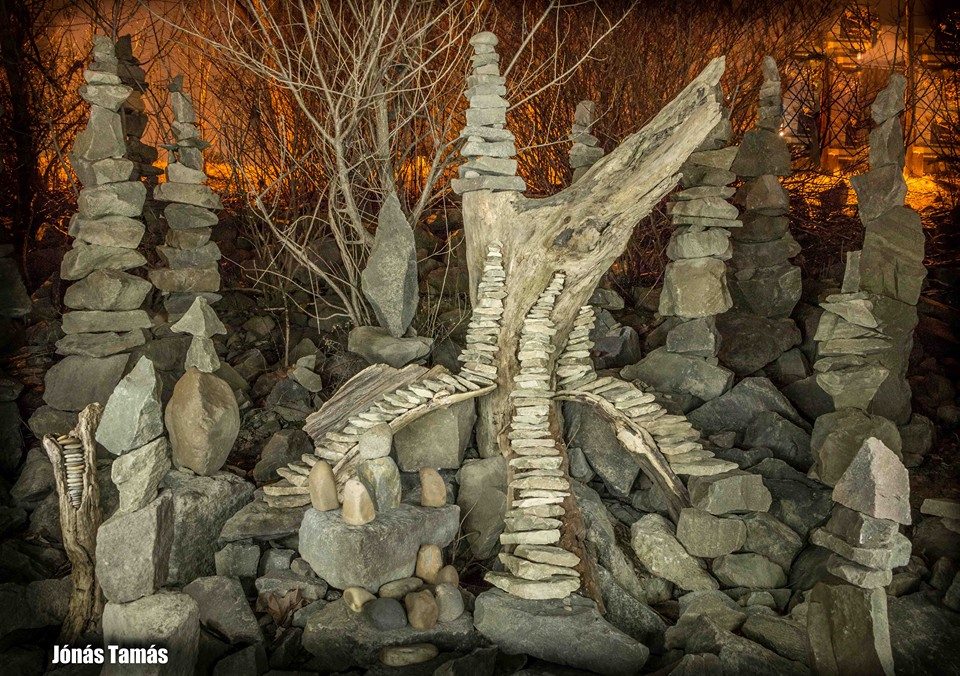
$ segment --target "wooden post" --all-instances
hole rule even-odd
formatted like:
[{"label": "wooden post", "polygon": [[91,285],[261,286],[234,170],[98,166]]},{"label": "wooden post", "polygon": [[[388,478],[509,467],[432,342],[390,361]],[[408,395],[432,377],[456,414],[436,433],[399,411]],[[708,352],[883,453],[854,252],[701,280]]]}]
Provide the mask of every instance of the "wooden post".
[{"label": "wooden post", "polygon": [[[94,435],[104,410],[100,404],[94,403],[87,406],[79,415],[77,426],[66,435],[56,438],[47,434],[43,439],[43,446],[53,466],[55,485],[59,500],[60,521],[64,546],[72,567],[73,590],[67,614],[61,629],[60,641],[68,644],[95,633],[103,611],[103,598],[95,574],[95,559],[96,537],[102,518],[96,471],[96,446]],[[78,439],[82,448],[82,464],[79,470],[70,469],[70,477],[79,476],[82,480],[80,493],[70,496],[67,465],[65,461],[64,445]]]}]

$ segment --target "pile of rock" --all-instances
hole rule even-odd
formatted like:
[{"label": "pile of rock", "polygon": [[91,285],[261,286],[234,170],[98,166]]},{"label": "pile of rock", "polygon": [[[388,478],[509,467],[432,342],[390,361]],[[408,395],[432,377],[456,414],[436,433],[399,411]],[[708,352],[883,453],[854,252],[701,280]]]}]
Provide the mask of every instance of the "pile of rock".
[{"label": "pile of rock", "polygon": [[772,57],[765,56],[762,67],[764,80],[760,90],[759,116],[756,128],[746,133],[732,166],[732,171],[746,180],[733,199],[743,210],[743,226],[732,231],[733,255],[730,261],[731,271],[730,285],[735,307],[762,317],[785,318],[790,316],[801,295],[801,276],[799,267],[789,264],[790,258],[800,253],[800,247],[789,232],[789,197],[777,178],[791,174],[791,157],[786,141],[779,133],[783,120],[781,85],[777,66]]},{"label": "pile of rock", "polygon": [[523,191],[527,188],[524,180],[517,175],[516,149],[512,132],[505,128],[507,107],[505,78],[500,75],[499,58],[495,48],[498,43],[497,37],[491,32],[481,32],[471,38],[470,43],[474,49],[472,75],[468,76],[465,96],[470,103],[466,111],[466,124],[461,133],[461,138],[467,139],[461,149],[461,155],[469,160],[459,168],[459,177],[451,182],[452,189],[458,194],[481,190],[502,191]]},{"label": "pile of rock", "polygon": [[215,312],[204,297],[197,295],[188,309],[170,328],[174,333],[183,333],[192,336],[185,360],[184,369],[193,368],[205,373],[214,373],[219,369],[221,364],[212,337],[216,335],[226,335],[226,328]]},{"label": "pile of rock", "polygon": [[864,444],[834,488],[833,498],[836,503],[831,518],[823,528],[812,531],[811,542],[832,551],[827,568],[841,583],[819,582],[809,595],[808,630],[814,669],[818,673],[846,673],[863,669],[871,673],[893,673],[893,656],[891,651],[885,586],[891,583],[893,568],[907,565],[910,559],[911,542],[899,532],[899,526],[911,524],[908,472],[897,456],[878,439],[870,438]]},{"label": "pile of rock", "polygon": [[505,284],[505,274],[501,246],[499,242],[494,242],[488,245],[483,269],[476,293],[476,299],[471,318],[466,331],[465,346],[458,357],[462,365],[460,375],[474,382],[486,385],[493,384],[497,376],[497,366],[498,344],[504,306],[502,300],[506,297]]},{"label": "pile of rock", "polygon": [[[790,317],[801,293],[801,273],[799,267],[790,264],[789,259],[800,253],[800,247],[789,232],[789,196],[777,178],[790,174],[790,153],[785,140],[779,133],[784,120],[777,64],[768,55],[763,61],[764,80],[760,92],[759,118],[755,129],[746,133],[731,170],[746,179],[733,198],[742,210],[743,227],[732,230],[733,250],[729,283],[735,308],[720,319],[719,328],[723,339],[722,362],[740,375],[749,375],[779,359],[801,341],[800,331]],[[799,351],[794,351],[774,367],[772,373],[785,375],[781,380],[796,380],[807,376],[809,367]]]},{"label": "pile of rock", "polygon": [[572,170],[572,181],[576,182],[593,164],[603,156],[603,150],[599,145],[599,139],[591,133],[595,118],[595,103],[591,101],[579,101],[576,107],[570,138],[572,144],[569,154],[569,163]]},{"label": "pile of rock", "polygon": [[690,396],[706,401],[717,398],[733,385],[733,373],[718,363],[720,340],[715,321],[716,316],[729,310],[732,305],[727,279],[726,261],[731,258],[730,228],[742,228],[738,209],[727,201],[736,192],[730,185],[737,177],[730,169],[738,153],[736,146],[729,146],[730,124],[727,111],[718,124],[682,167],[681,191],[674,194],[667,208],[676,227],[666,250],[670,260],[665,269],[663,290],[660,297],[659,313],[671,323],[665,346],[654,350],[638,363],[628,367],[623,374],[626,379],[638,379],[661,392]]},{"label": "pile of rock", "polygon": [[556,375],[558,379],[558,386],[562,389],[575,390],[597,379],[590,353],[594,344],[590,335],[595,323],[595,312],[591,305],[581,306],[569,335],[563,351],[557,360]]},{"label": "pile of rock", "polygon": [[[925,272],[922,263],[925,242],[918,214],[902,204],[907,190],[902,173],[904,162],[904,144],[898,115],[903,109],[904,78],[895,73],[870,109],[877,126],[870,134],[870,172],[851,180],[858,195],[860,215],[866,229],[863,251],[849,253],[841,292],[826,297],[816,334],[818,359],[814,365],[817,383],[831,397],[836,413],[818,417],[813,438],[822,440],[845,434],[853,439],[841,461],[826,457],[830,450],[818,442],[812,446],[820,479],[832,486],[867,435],[882,438],[896,453],[900,451],[899,434],[884,434],[885,418],[897,425],[907,424],[911,416],[910,388],[905,378],[914,332],[918,319],[916,306]],[[833,472],[823,470],[828,464],[838,465]]]},{"label": "pile of rock", "polygon": [[509,572],[489,572],[484,579],[511,594],[526,599],[562,599],[580,588],[580,576],[576,568],[581,561],[577,555],[559,546],[564,509],[562,503],[570,496],[570,481],[562,466],[564,460],[550,431],[549,416],[553,395],[550,369],[553,359],[555,327],[550,317],[565,280],[563,273],[557,273],[525,317],[519,343],[519,372],[514,378],[514,408],[509,435],[511,452],[508,458],[508,493],[512,498],[505,520],[505,529],[499,540],[507,549],[498,557]]},{"label": "pile of rock", "polygon": [[[148,186],[155,185],[157,176],[163,171],[154,165],[158,158],[157,149],[142,142],[142,138],[149,120],[145,110],[144,97],[149,87],[139,61],[134,55],[132,49],[132,35],[120,36],[114,49],[118,60],[117,72],[122,84],[131,87],[134,91],[121,108],[127,151],[126,157],[135,163],[138,176],[143,178]],[[145,217],[149,213],[149,204]]]},{"label": "pile of rock", "polygon": [[[84,186],[79,195],[78,212],[71,220],[70,233],[74,238],[73,248],[65,254],[61,267],[61,279],[76,282],[67,289],[63,303],[70,310],[63,315],[62,328],[66,336],[57,342],[57,352],[67,357],[46,372],[44,401],[56,410],[77,411],[93,401],[105,402],[122,375],[127,361],[127,351],[146,342],[143,329],[151,327],[151,319],[141,307],[151,288],[150,282],[124,271],[144,265],[147,261],[137,250],[146,229],[140,219],[146,197],[146,188],[139,179],[138,165],[127,157],[128,130],[124,120],[139,121],[137,110],[141,108],[140,92],[124,82],[127,73],[118,58],[113,42],[105,36],[94,36],[93,61],[84,72],[86,84],[81,87],[81,95],[91,106],[89,123],[77,137],[70,156],[71,163]],[[134,128],[128,135],[139,136]]]},{"label": "pile of rock", "polygon": [[203,296],[210,304],[219,300],[220,276],[218,265],[222,253],[216,243],[210,241],[212,230],[218,219],[214,211],[221,208],[220,198],[205,184],[206,176],[204,169],[203,150],[210,144],[201,138],[191,98],[183,89],[182,76],[177,76],[169,83],[170,99],[174,118],[172,132],[174,143],[165,146],[169,155],[166,171],[167,180],[154,190],[154,200],[167,203],[163,210],[164,218],[168,226],[165,243],[158,250],[168,267],[151,270],[149,276],[154,285],[164,294],[164,305],[171,318],[179,317],[192,305],[196,297]]}]

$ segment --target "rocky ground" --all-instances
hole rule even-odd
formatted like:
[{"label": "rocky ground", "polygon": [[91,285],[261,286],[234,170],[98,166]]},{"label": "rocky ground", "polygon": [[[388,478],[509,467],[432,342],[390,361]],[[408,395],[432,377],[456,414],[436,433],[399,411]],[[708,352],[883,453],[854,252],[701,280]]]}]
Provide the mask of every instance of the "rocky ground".
[{"label": "rocky ground", "polygon": [[[199,619],[198,673],[331,672],[468,674],[630,672],[687,673],[798,673],[808,671],[807,591],[825,575],[830,551],[810,541],[813,533],[831,517],[831,489],[809,477],[811,423],[801,399],[783,395],[795,375],[764,356],[794,349],[800,368],[809,371],[817,298],[837,280],[808,281],[796,317],[801,336],[758,335],[758,327],[733,315],[717,323],[725,344],[750,347],[720,355],[742,379],[730,392],[690,415],[715,453],[750,473],[697,483],[690,509],[675,527],[666,517],[663,499],[597,418],[572,406],[566,410],[574,491],[584,513],[587,547],[596,560],[605,623],[592,602],[521,602],[484,584],[482,574],[500,565],[495,558],[505,505],[505,465],[500,458],[480,459],[474,447],[472,407],[457,407],[410,427],[394,439],[398,508],[390,511],[393,527],[363,542],[361,550],[371,569],[382,571],[384,560],[399,560],[395,575],[368,580],[364,590],[351,581],[357,561],[321,544],[341,537],[318,517],[301,527],[304,509],[259,512],[261,486],[277,480],[277,470],[313,451],[303,420],[372,359],[397,359],[395,343],[367,340],[350,353],[342,320],[312,318],[303,312],[264,309],[264,297],[247,290],[228,291],[215,307],[228,332],[214,337],[223,377],[241,405],[240,433],[221,471],[205,477],[174,468],[162,477],[158,520],[168,519],[172,544],[169,562],[148,564],[166,593],[144,596],[103,617],[104,632],[153,617],[182,628]],[[56,288],[48,282],[27,299],[15,293],[3,330],[8,350],[0,383],[0,599],[0,661],[11,674],[45,672],[70,590],[51,467],[37,439],[71,429],[74,418],[42,404],[43,377],[55,358],[52,344],[62,337]],[[960,497],[956,486],[958,410],[955,318],[946,306],[925,302],[911,360],[914,411],[931,421],[903,435],[901,454],[910,471],[912,524],[905,531],[913,545],[908,564],[895,567],[887,590],[894,661],[900,673],[960,673],[960,514],[955,503],[924,500]],[[617,372],[664,344],[667,328],[656,319],[656,291],[637,289],[631,298],[601,289],[593,300],[599,311],[593,356],[596,369]],[[153,362],[168,400],[191,339],[158,322],[146,344],[131,351],[129,369],[145,354]],[[430,359],[453,369],[462,336],[461,299],[444,300]],[[463,264],[421,256],[422,297],[466,287]],[[122,499],[111,479],[112,454],[98,460],[104,518],[114,514]],[[150,533],[148,527],[130,522],[110,546],[118,560]],[[446,489],[431,498],[421,468],[438,468]],[[0,279],[12,279],[10,258],[3,258]],[[690,402],[663,401],[671,410],[691,410]]]}]

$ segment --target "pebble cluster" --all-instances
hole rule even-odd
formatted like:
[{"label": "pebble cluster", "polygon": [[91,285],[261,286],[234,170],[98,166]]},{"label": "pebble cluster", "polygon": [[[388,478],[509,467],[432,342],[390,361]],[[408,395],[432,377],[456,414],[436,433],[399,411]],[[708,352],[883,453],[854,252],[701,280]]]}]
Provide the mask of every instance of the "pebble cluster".
[{"label": "pebble cluster", "polygon": [[569,154],[569,163],[573,173],[571,179],[575,182],[596,162],[604,155],[603,149],[599,147],[599,139],[591,133],[595,118],[595,103],[591,101],[581,101],[576,105],[574,120],[570,137],[572,144]]},{"label": "pebble cluster", "polygon": [[74,508],[80,508],[83,490],[84,462],[82,443],[79,438],[71,435],[61,435],[56,438],[56,442],[63,450],[63,457],[66,474],[66,486],[69,499]]},{"label": "pebble cluster", "polygon": [[168,228],[164,245],[157,247],[168,267],[152,270],[149,274],[151,281],[164,295],[164,305],[169,315],[175,317],[183,314],[193,303],[196,297],[203,296],[210,304],[219,300],[220,278],[218,263],[221,253],[216,243],[210,241],[213,226],[219,221],[214,211],[222,207],[219,197],[205,183],[203,151],[210,143],[201,138],[191,98],[183,89],[182,76],[177,76],[169,83],[170,101],[174,118],[172,132],[175,143],[164,146],[169,154],[166,176],[167,180],[154,190],[154,199],[167,203],[163,211]]},{"label": "pebble cluster", "polygon": [[580,577],[575,568],[580,562],[579,557],[559,546],[564,509],[561,505],[570,494],[570,485],[560,450],[550,430],[549,413],[553,397],[551,367],[557,330],[551,318],[556,299],[563,288],[566,276],[558,271],[525,317],[520,337],[518,354],[519,372],[514,378],[515,388],[512,392],[514,410],[510,424],[509,489],[512,500],[504,519],[505,529],[499,540],[506,550],[498,556],[508,572],[490,572],[484,578],[499,588],[522,598],[537,599],[563,598],[580,588]]},{"label": "pebble cluster", "polygon": [[465,141],[460,154],[468,160],[459,169],[459,177],[451,182],[452,189],[458,194],[480,190],[503,191],[523,191],[527,188],[524,180],[517,175],[515,139],[511,131],[505,128],[507,107],[505,78],[500,75],[499,56],[496,52],[497,38],[492,32],[481,32],[471,38],[470,43],[475,50],[472,57],[473,71],[467,78],[465,96],[470,103],[466,113],[466,125],[460,134]]},{"label": "pebble cluster", "polygon": [[400,389],[385,393],[364,410],[350,417],[341,429],[329,431],[317,445],[314,454],[304,454],[301,459],[277,470],[283,480],[264,487],[265,500],[272,507],[298,507],[310,504],[309,476],[319,460],[329,464],[340,491],[355,472],[359,456],[358,451],[362,436],[369,435],[372,428],[389,423],[398,417],[439,398],[461,393],[487,391],[493,387],[497,376],[496,358],[503,308],[505,274],[503,266],[501,245],[495,241],[489,245],[477,293],[477,302],[466,336],[466,347],[460,357],[463,364],[460,374],[450,374],[433,369],[434,376],[423,378]]}]

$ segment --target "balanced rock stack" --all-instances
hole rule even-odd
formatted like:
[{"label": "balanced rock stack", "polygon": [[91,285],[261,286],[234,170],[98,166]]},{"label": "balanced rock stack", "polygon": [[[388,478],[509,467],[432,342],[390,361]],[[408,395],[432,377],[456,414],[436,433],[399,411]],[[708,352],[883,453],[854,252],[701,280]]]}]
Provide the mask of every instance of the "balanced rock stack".
[{"label": "balanced rock stack", "polygon": [[507,592],[524,599],[545,599],[564,598],[580,588],[580,577],[575,568],[580,561],[578,556],[559,546],[561,519],[565,513],[562,503],[570,494],[570,482],[563,465],[564,459],[550,432],[549,413],[553,395],[550,370],[556,329],[550,317],[565,280],[563,273],[557,273],[526,316],[520,337],[518,357],[520,368],[514,379],[516,389],[510,394],[515,400],[509,435],[511,452],[508,458],[508,487],[511,503],[505,517],[505,529],[499,540],[507,550],[500,554],[500,560],[509,572],[489,572],[484,579]]},{"label": "balanced rock stack", "polygon": [[572,145],[569,154],[569,162],[573,172],[572,179],[575,182],[598,160],[603,156],[603,149],[599,147],[599,139],[591,133],[595,118],[595,103],[591,101],[582,101],[577,104],[570,138]]},{"label": "balanced rock stack", "polygon": [[704,401],[718,397],[733,385],[733,373],[718,364],[720,338],[716,328],[715,316],[726,312],[732,306],[725,261],[732,257],[729,229],[742,227],[737,208],[727,201],[736,191],[728,185],[737,178],[730,170],[738,151],[735,146],[727,147],[730,136],[729,112],[725,111],[724,117],[682,167],[681,190],[673,195],[668,207],[675,228],[666,251],[670,260],[665,269],[663,290],[660,298],[659,313],[674,323],[667,336],[666,345],[653,351],[623,375],[630,379],[639,379],[660,392],[693,396]]},{"label": "balanced rock stack", "polygon": [[800,247],[789,232],[789,197],[777,178],[791,173],[791,159],[787,143],[779,133],[783,120],[781,85],[776,63],[771,57],[765,56],[762,67],[764,80],[760,90],[759,116],[756,129],[746,132],[732,167],[734,172],[746,180],[733,199],[743,210],[743,226],[732,231],[733,248],[730,285],[735,306],[739,309],[762,317],[785,318],[790,316],[801,295],[801,274],[799,268],[789,263],[790,258],[800,253]]},{"label": "balanced rock stack", "polygon": [[575,390],[597,379],[597,375],[594,369],[590,354],[593,346],[593,342],[590,335],[596,321],[594,308],[590,305],[581,306],[570,332],[564,350],[558,358],[556,372],[559,388]]},{"label": "balanced rock stack", "polygon": [[59,410],[78,411],[93,401],[105,402],[122,375],[127,361],[127,351],[145,342],[144,329],[151,326],[151,319],[141,307],[152,286],[145,280],[125,271],[145,265],[146,260],[137,250],[146,228],[140,219],[147,192],[134,162],[127,158],[125,119],[134,119],[123,112],[131,100],[139,100],[139,93],[122,81],[114,44],[106,36],[94,36],[93,61],[84,72],[86,84],[81,87],[81,96],[90,103],[90,119],[85,129],[78,134],[69,159],[84,187],[79,194],[78,213],[71,219],[70,234],[74,237],[73,248],[65,254],[61,267],[61,279],[76,282],[67,289],[63,302],[68,309],[61,324],[65,335],[57,344],[58,353],[67,357],[46,372],[45,403]]},{"label": "balanced rock stack", "polygon": [[[99,527],[96,543],[96,577],[107,600],[102,619],[105,640],[122,645],[137,645],[161,638],[170,650],[170,662],[184,670],[195,661],[200,631],[198,607],[190,597],[180,593],[160,592],[167,580],[174,535],[174,499],[169,491],[158,492],[161,480],[170,468],[170,449],[165,437],[160,399],[161,384],[151,361],[143,356],[131,372],[121,381],[107,402],[101,422],[96,432],[96,441],[118,457],[113,462],[111,475],[120,493],[120,508]],[[154,636],[144,636],[145,627],[154,628]],[[163,627],[161,636],[155,636],[157,626]]]},{"label": "balanced rock stack", "polygon": [[172,131],[175,143],[163,146],[170,152],[166,173],[167,180],[153,191],[156,201],[166,202],[163,213],[168,227],[165,244],[157,248],[168,267],[150,271],[150,279],[165,296],[164,305],[170,317],[178,317],[190,307],[197,296],[203,296],[210,304],[219,300],[220,276],[218,265],[222,253],[216,243],[210,241],[213,226],[219,221],[214,211],[221,208],[220,198],[205,184],[203,151],[210,143],[201,139],[191,98],[183,89],[182,75],[171,80],[169,87],[174,120]]},{"label": "balanced rock stack", "polygon": [[178,321],[171,326],[172,332],[183,333],[193,336],[187,352],[184,365],[185,369],[193,367],[202,372],[209,373],[215,373],[220,367],[220,363],[212,337],[216,335],[226,335],[226,328],[203,296],[197,296],[187,311]]},{"label": "balanced rock stack", "polygon": [[870,438],[863,445],[833,490],[835,506],[831,518],[824,527],[813,531],[810,541],[833,552],[827,563],[827,569],[841,583],[819,582],[809,595],[808,631],[815,673],[894,673],[887,614],[886,586],[892,581],[892,568],[905,566],[910,560],[911,543],[899,530],[899,525],[910,525],[909,488],[908,472],[897,456],[878,439]]},{"label": "balanced rock stack", "polygon": [[472,60],[473,72],[467,79],[465,95],[469,102],[466,112],[466,125],[460,134],[465,141],[460,154],[469,160],[459,168],[459,177],[451,182],[452,189],[458,194],[481,190],[502,191],[523,191],[527,188],[524,180],[517,175],[516,149],[512,132],[505,128],[508,103],[506,96],[505,78],[500,75],[498,54],[495,49],[499,39],[492,33],[484,31],[471,38],[470,43],[474,49]]},{"label": "balanced rock stack", "polygon": [[484,385],[494,384],[497,374],[496,363],[501,322],[504,308],[502,300],[506,297],[505,284],[505,274],[501,246],[499,242],[494,242],[488,245],[484,266],[478,286],[472,316],[467,328],[465,346],[459,356],[462,366],[460,375],[474,382]]},{"label": "balanced rock stack", "polygon": [[[836,412],[820,416],[815,423],[812,448],[820,481],[833,485],[866,436],[882,437],[895,453],[900,451],[899,433],[882,434],[883,429],[908,423],[911,414],[910,389],[905,376],[918,317],[916,308],[925,272],[923,265],[924,239],[919,216],[903,204],[907,186],[903,178],[904,150],[902,131],[897,115],[903,110],[904,78],[895,73],[870,109],[878,125],[870,134],[871,171],[850,180],[857,192],[861,219],[865,227],[863,251],[848,252],[846,270],[840,293],[827,296],[821,305],[824,310],[816,334],[818,359],[814,364],[817,383],[832,399]],[[856,442],[846,444],[844,458],[831,458],[827,455],[838,452],[823,443],[844,433]]]},{"label": "balanced rock stack", "polygon": [[148,185],[155,184],[155,179],[163,171],[154,165],[158,158],[158,153],[155,147],[145,144],[141,140],[149,121],[143,98],[149,87],[139,61],[132,52],[132,37],[128,35],[119,37],[115,48],[118,64],[117,72],[123,84],[132,88],[134,92],[119,109],[122,116],[127,150],[126,157],[135,163],[138,176],[145,178]]}]

